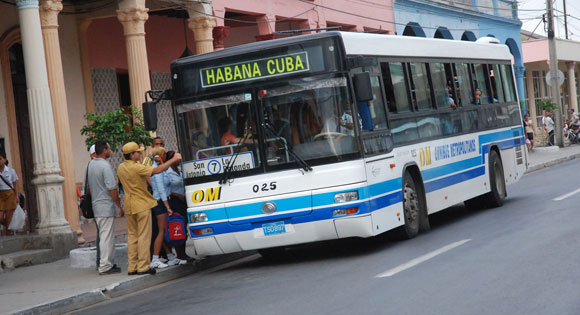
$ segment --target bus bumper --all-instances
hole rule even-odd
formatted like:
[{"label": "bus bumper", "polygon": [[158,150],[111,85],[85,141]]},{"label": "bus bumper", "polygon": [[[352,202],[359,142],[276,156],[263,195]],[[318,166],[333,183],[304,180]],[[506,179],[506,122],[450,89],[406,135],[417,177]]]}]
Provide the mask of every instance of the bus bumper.
[{"label": "bus bumper", "polygon": [[373,235],[371,214],[365,214],[356,216],[296,224],[286,224],[286,232],[281,234],[269,235],[264,235],[263,228],[256,228],[252,230],[204,237],[197,237],[192,240],[196,253],[200,257],[238,252],[242,251],[285,246],[350,237],[369,237]]}]

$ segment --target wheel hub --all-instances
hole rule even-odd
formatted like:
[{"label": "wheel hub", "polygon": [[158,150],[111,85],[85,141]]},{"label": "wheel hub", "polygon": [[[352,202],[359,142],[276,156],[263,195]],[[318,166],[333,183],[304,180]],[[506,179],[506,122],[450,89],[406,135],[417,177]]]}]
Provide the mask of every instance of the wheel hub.
[{"label": "wheel hub", "polygon": [[404,189],[404,204],[405,218],[411,223],[416,221],[419,215],[419,208],[417,194],[410,186],[406,185]]}]

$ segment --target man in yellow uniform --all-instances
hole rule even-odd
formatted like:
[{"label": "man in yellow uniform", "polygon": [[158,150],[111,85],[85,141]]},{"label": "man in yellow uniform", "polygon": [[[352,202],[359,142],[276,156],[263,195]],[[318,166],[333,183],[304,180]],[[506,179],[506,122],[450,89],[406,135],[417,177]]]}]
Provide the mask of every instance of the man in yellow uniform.
[{"label": "man in yellow uniform", "polygon": [[122,150],[126,160],[118,167],[117,175],[122,185],[124,192],[124,207],[126,216],[128,231],[128,275],[134,275],[155,274],[155,269],[150,268],[150,247],[152,228],[151,213],[151,209],[157,205],[156,199],[148,192],[146,180],[150,176],[164,172],[172,165],[181,161],[181,156],[178,152],[171,160],[155,168],[138,163],[141,159],[141,153],[144,149],[134,142],[129,142],[123,146]]}]

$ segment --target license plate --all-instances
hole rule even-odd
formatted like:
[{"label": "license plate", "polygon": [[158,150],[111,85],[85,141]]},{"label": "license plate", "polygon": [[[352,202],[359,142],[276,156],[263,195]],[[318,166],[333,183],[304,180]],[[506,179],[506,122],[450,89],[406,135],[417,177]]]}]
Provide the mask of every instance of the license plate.
[{"label": "license plate", "polygon": [[265,224],[262,225],[262,226],[264,233],[265,236],[271,235],[284,233],[286,232],[285,228],[285,224],[284,221],[278,221],[280,222],[276,222]]}]

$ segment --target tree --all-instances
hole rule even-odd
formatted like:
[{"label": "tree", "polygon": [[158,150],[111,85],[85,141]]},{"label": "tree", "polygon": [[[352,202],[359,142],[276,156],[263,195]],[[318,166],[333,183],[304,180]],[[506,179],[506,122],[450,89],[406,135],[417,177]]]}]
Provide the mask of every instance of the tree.
[{"label": "tree", "polygon": [[112,111],[107,111],[101,116],[91,113],[87,113],[84,117],[88,123],[81,128],[81,135],[87,136],[85,143],[88,148],[97,141],[101,140],[109,143],[113,151],[117,151],[120,146],[131,141],[147,146],[152,143],[152,138],[150,134],[144,127],[142,113],[133,106],[130,107],[132,115],[124,112],[122,108]]},{"label": "tree", "polygon": [[[541,106],[544,111],[553,112],[557,107],[557,105],[553,100],[549,99],[543,99],[537,102],[537,104]],[[543,113],[538,113],[539,116],[543,115]]]}]

